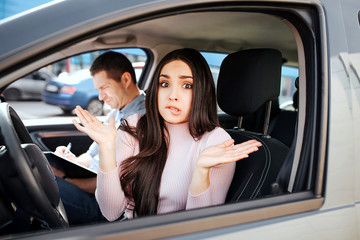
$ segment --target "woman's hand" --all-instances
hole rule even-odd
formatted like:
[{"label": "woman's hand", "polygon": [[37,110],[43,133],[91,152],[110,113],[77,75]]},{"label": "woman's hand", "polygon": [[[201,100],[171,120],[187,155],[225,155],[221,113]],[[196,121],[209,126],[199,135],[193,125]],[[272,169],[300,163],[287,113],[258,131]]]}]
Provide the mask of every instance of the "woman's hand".
[{"label": "woman's hand", "polygon": [[261,143],[255,140],[250,140],[233,146],[234,140],[230,139],[219,145],[212,146],[205,149],[201,152],[197,161],[197,167],[207,169],[216,166],[220,164],[228,163],[237,161],[244,158],[247,158],[250,153],[257,151],[259,146],[261,146]]},{"label": "woman's hand", "polygon": [[109,124],[105,125],[89,112],[83,109],[79,106],[75,107],[75,112],[83,126],[81,126],[76,120],[72,120],[76,128],[80,131],[85,133],[86,134],[95,141],[98,145],[111,141],[111,142],[115,141],[117,134],[116,126],[115,125],[115,121],[113,117],[110,118],[108,123]]},{"label": "woman's hand", "polygon": [[94,116],[90,113],[79,106],[77,106],[75,110],[76,114],[83,126],[82,126],[75,120],[73,120],[75,127],[80,131],[85,133],[97,143],[99,148],[99,167],[103,172],[107,172],[112,170],[117,167],[115,156],[115,142],[117,134],[114,117],[111,117],[108,122],[108,125],[106,125],[101,122]]},{"label": "woman's hand", "polygon": [[209,172],[211,167],[226,163],[234,162],[248,157],[249,154],[258,150],[261,145],[261,143],[255,140],[250,140],[233,146],[234,140],[230,139],[219,145],[212,146],[205,149],[201,152],[196,163],[192,179],[190,186],[190,193],[193,195],[197,195],[207,190],[210,185]]}]

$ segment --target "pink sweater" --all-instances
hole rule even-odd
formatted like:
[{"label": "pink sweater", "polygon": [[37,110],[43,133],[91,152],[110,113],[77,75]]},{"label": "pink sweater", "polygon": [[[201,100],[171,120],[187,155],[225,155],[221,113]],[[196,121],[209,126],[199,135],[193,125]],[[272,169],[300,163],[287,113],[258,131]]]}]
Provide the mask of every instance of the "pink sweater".
[{"label": "pink sweater", "polygon": [[[232,179],[235,169],[235,163],[224,164],[210,169],[210,187],[204,192],[195,196],[190,194],[189,188],[192,177],[193,169],[200,152],[204,149],[210,146],[220,144],[231,137],[221,128],[217,128],[210,132],[205,133],[199,141],[195,141],[191,136],[188,129],[188,123],[180,124],[167,124],[166,125],[169,131],[170,139],[170,143],[168,151],[168,158],[162,175],[159,200],[158,205],[158,214],[190,209],[205,207],[224,203],[226,195]],[[116,220],[125,211],[128,218],[134,218],[130,203],[131,199],[125,198],[124,193],[121,187],[119,178],[120,172],[119,166],[122,161],[138,153],[139,151],[138,141],[127,133],[119,130],[116,145],[116,152],[117,168],[110,172],[105,173],[99,170],[97,180],[97,189],[95,194],[103,215],[110,221]],[[130,125],[135,125],[139,119],[139,115],[133,115],[127,119]]]}]

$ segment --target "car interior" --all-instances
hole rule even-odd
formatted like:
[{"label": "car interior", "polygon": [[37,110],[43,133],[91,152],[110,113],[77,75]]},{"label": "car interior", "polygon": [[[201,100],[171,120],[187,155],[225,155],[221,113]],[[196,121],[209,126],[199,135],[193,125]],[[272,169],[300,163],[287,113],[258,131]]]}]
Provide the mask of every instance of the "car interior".
[{"label": "car interior", "polygon": [[[273,184],[275,185],[276,177],[288,151],[288,147],[278,140],[270,137],[267,133],[267,127],[269,123],[272,99],[276,99],[279,95],[282,58],[281,53],[276,49],[254,49],[244,50],[229,54],[222,63],[218,81],[217,95],[220,108],[230,115],[240,117],[254,114],[259,107],[265,104],[267,105],[263,124],[264,128],[262,132],[253,132],[245,130],[240,126],[236,129],[227,129],[228,132],[235,141],[235,143],[240,143],[251,139],[255,139],[261,142],[263,147],[243,161],[238,161],[234,178],[229,190],[227,199],[231,201],[248,200],[276,193],[277,189],[271,189]],[[235,106],[234,103],[242,103]],[[251,97],[256,94],[257,98]]]},{"label": "car interior", "polygon": [[[309,102],[316,102],[315,87],[308,82],[316,76],[313,65],[315,57],[305,60],[305,56],[313,56],[315,51],[310,29],[296,13],[292,12],[297,6],[284,6],[274,9],[270,6],[262,8],[237,6],[193,7],[189,9],[174,9],[164,12],[160,11],[151,16],[134,18],[124,22],[116,22],[81,37],[74,39],[39,56],[11,75],[12,79],[18,78],[46,65],[83,53],[121,48],[142,48],[147,55],[147,60],[137,84],[141,90],[146,90],[157,64],[166,53],[179,48],[193,48],[202,52],[219,53],[228,55],[221,64],[217,84],[217,97],[219,108],[219,119],[222,126],[235,139],[236,143],[251,139],[257,139],[262,143],[263,147],[247,159],[237,162],[235,174],[224,205],[232,206],[228,209],[212,207],[214,212],[239,211],[249,208],[264,207],[289,201],[289,197],[285,198],[280,197],[302,192],[314,192],[315,166],[309,155],[313,142],[310,137],[314,132],[314,125],[305,120],[305,113],[310,117],[315,110],[308,106]],[[41,152],[54,151],[57,145],[65,145],[70,141],[74,144],[73,153],[78,154],[85,152],[92,140],[76,130],[72,123],[51,124],[51,120],[41,124],[19,118],[9,101],[7,105],[2,105],[1,116],[1,130],[5,124],[15,127],[10,128],[8,137],[0,139],[0,146],[16,145],[20,147],[13,151],[5,151],[5,146],[0,149],[1,176],[8,176],[7,180],[0,181],[0,210],[1,214],[0,235],[19,233],[14,206],[23,210],[40,222],[32,231],[73,227],[66,224],[66,216],[59,200],[59,194],[53,191],[56,187],[47,163]],[[294,96],[294,110],[287,110],[279,108],[279,95],[281,94],[282,66],[289,66],[299,69],[299,74],[295,87],[295,80],[291,83],[296,90]],[[26,201],[18,194],[20,190],[25,193],[29,187],[36,196],[28,196]],[[6,161],[8,158],[19,159],[9,172]],[[37,173],[26,172],[18,173],[16,163]],[[12,179],[11,175],[19,175],[16,181]],[[2,81],[11,83],[10,76]],[[245,207],[238,202],[248,202]],[[50,201],[39,202],[42,198]],[[38,159],[29,163],[28,159]],[[30,183],[24,187],[22,182]],[[1,92],[7,86],[3,85]]]}]

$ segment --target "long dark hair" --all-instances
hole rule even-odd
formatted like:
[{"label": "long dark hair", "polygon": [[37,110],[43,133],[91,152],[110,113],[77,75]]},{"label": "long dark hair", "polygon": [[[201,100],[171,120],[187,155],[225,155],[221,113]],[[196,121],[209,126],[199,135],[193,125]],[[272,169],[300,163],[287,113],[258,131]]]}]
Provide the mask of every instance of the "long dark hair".
[{"label": "long dark hair", "polygon": [[140,152],[137,155],[124,160],[121,166],[122,172],[120,179],[122,188],[126,196],[134,199],[134,212],[138,216],[148,215],[157,213],[157,209],[159,196],[159,191],[162,173],[167,159],[167,153],[169,141],[166,126],[163,119],[159,113],[158,104],[158,98],[159,78],[162,68],[168,63],[175,60],[180,60],[186,63],[191,69],[193,76],[193,83],[192,100],[189,118],[189,131],[192,137],[196,140],[200,139],[205,132],[210,131],[219,125],[216,108],[216,99],[214,81],[208,65],[202,55],[197,51],[193,49],[180,49],[169,53],[162,59],[157,68],[147,91],[145,100],[146,114],[139,119],[136,129],[129,126],[125,120],[120,129],[125,130],[138,139]]}]

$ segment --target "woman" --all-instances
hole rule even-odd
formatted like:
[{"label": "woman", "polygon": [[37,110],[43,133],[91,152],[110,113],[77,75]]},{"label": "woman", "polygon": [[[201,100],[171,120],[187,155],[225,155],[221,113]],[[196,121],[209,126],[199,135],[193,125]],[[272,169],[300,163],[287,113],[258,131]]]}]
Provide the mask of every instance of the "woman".
[{"label": "woman", "polygon": [[188,209],[203,207],[224,203],[227,191],[230,185],[235,169],[235,161],[245,158],[252,152],[257,151],[260,143],[253,140],[233,146],[233,141],[224,129],[219,127],[216,109],[216,100],[214,82],[208,65],[200,53],[192,49],[180,49],[167,54],[162,60],[156,70],[147,92],[145,104],[147,113],[143,116],[135,115],[129,117],[125,123],[120,127],[122,131],[116,131],[113,119],[109,120],[109,125],[104,125],[93,116],[79,107],[76,108],[76,113],[82,123],[83,127],[73,120],[77,129],[89,135],[99,145],[100,167],[98,178],[96,196],[103,214],[110,221],[118,219],[125,211],[126,216],[130,218],[137,216],[165,213]]}]

